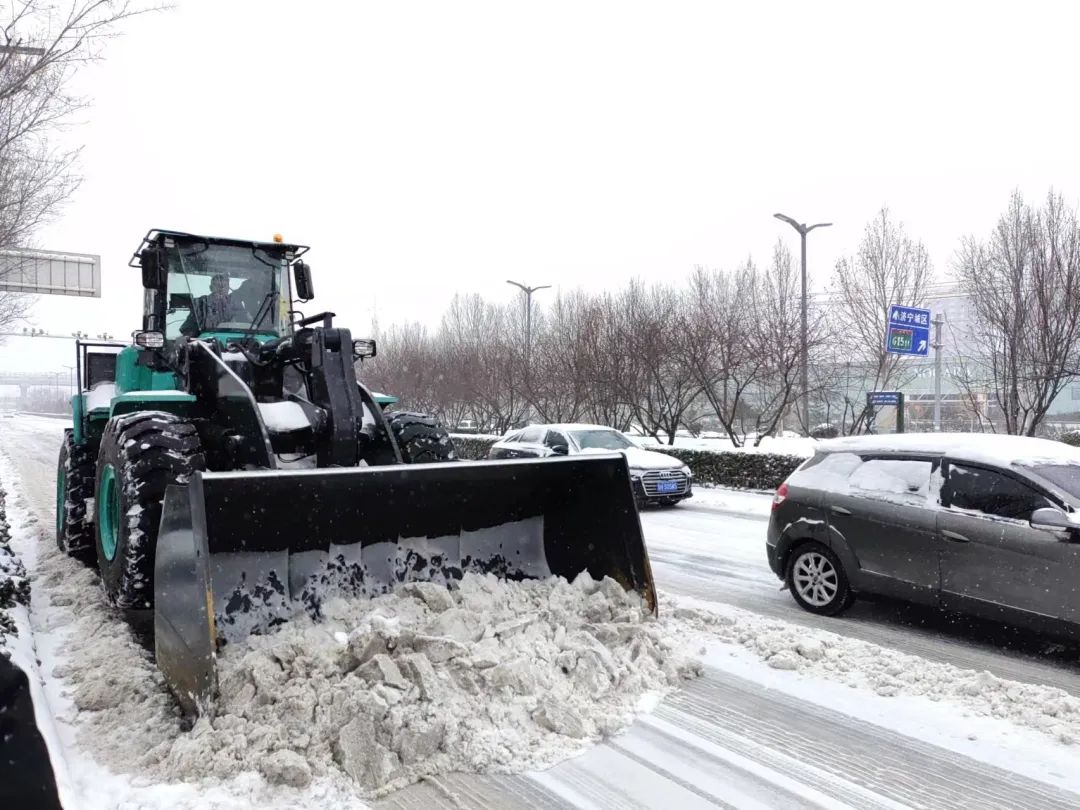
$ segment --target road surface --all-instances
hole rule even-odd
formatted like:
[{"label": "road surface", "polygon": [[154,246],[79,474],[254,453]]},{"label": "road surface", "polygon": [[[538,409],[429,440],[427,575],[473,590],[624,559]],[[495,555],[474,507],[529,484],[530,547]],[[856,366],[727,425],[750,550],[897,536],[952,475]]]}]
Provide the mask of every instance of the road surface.
[{"label": "road surface", "polygon": [[[1080,808],[1080,781],[1066,765],[1077,752],[1029,729],[1005,729],[1000,738],[1015,737],[1021,749],[963,734],[967,724],[994,732],[1004,720],[973,720],[954,707],[925,700],[906,704],[918,722],[888,709],[888,700],[851,689],[799,679],[780,689],[754,662],[729,665],[723,656],[710,655],[702,678],[689,683],[617,738],[543,772],[506,776],[451,775],[422,782],[375,801],[374,807],[425,810],[444,808],[695,808],[762,807],[943,808]],[[660,591],[740,607],[758,614],[875,643],[920,657],[1025,683],[1052,686],[1080,696],[1080,669],[1074,652],[1002,628],[955,621],[892,604],[859,602],[844,618],[824,619],[799,611],[766,565],[763,546],[769,496],[711,490],[676,508],[643,513],[642,522]],[[0,423],[0,449],[14,467],[27,505],[44,525],[52,526],[56,455],[63,422],[42,418],[22,417]],[[1009,752],[1035,746],[1028,759]]]}]

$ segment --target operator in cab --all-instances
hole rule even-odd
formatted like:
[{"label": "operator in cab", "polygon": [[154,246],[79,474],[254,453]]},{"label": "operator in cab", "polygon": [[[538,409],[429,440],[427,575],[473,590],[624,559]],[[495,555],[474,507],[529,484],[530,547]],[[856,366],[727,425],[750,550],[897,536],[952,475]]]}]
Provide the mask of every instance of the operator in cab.
[{"label": "operator in cab", "polygon": [[242,305],[230,292],[230,280],[227,274],[216,274],[211,278],[209,294],[193,300],[191,312],[181,326],[180,330],[182,334],[193,337],[203,332],[215,329],[219,324],[246,319],[246,314]]}]

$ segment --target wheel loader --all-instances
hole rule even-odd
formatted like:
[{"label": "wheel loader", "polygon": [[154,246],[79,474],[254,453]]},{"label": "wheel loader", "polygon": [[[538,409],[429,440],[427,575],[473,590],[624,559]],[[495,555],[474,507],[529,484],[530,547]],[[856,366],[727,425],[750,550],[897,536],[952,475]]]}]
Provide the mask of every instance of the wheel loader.
[{"label": "wheel loader", "polygon": [[144,287],[142,323],[129,345],[77,342],[78,394],[72,399],[73,427],[65,432],[57,474],[57,543],[63,551],[99,568],[106,599],[119,609],[152,609],[156,662],[186,714],[211,709],[216,685],[214,662],[217,649],[306,613],[317,619],[327,596],[372,597],[410,581],[433,581],[452,587],[467,572],[487,572],[506,578],[610,576],[655,607],[655,592],[625,460],[621,455],[509,461],[458,462],[447,431],[430,416],[394,409],[394,397],[374,394],[356,379],[356,364],[376,355],[376,344],[334,324],[333,312],[305,315],[297,308],[313,299],[312,273],[302,245],[203,236],[169,230],[150,230],[131,259]]}]

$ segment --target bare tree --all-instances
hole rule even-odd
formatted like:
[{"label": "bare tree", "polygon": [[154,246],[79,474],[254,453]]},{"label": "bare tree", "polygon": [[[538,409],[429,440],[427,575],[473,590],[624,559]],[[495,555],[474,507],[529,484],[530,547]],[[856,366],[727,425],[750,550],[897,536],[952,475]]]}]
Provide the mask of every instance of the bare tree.
[{"label": "bare tree", "polygon": [[667,435],[668,444],[673,444],[678,430],[684,423],[702,389],[686,361],[683,297],[672,288],[664,285],[656,285],[647,289],[637,281],[632,281],[618,298],[618,327],[615,333],[617,341],[612,347],[617,352],[628,353],[633,360],[629,373],[614,382],[618,387],[621,400],[628,404],[635,419],[645,432],[659,440],[661,432]]},{"label": "bare tree", "polygon": [[580,290],[565,294],[560,292],[555,298],[547,312],[536,317],[533,324],[534,342],[532,353],[531,374],[528,378],[528,398],[540,419],[546,422],[578,422],[584,415],[596,375],[597,365],[585,338],[595,307],[593,300]]},{"label": "bare tree", "polygon": [[[753,433],[755,446],[774,432],[794,401],[797,390],[800,350],[800,279],[788,248],[778,239],[769,268],[762,272],[751,259],[733,272],[694,270],[686,294],[685,348],[687,361],[713,414],[735,446],[742,446]],[[812,344],[817,341],[818,323],[814,320],[809,329]]]},{"label": "bare tree", "polygon": [[[761,367],[756,384],[751,391],[750,404],[754,414],[755,446],[759,445],[765,436],[772,435],[797,397],[801,354],[801,279],[790,252],[782,240],[777,241],[768,273],[760,274],[752,288],[749,307],[753,320],[751,355],[758,358]],[[808,320],[808,352],[815,353],[822,337],[820,316]],[[808,433],[811,426],[803,425],[804,431]]]},{"label": "bare tree", "polygon": [[419,322],[393,326],[384,334],[375,333],[378,355],[358,366],[358,375],[370,388],[398,397],[402,409],[436,413],[442,418],[451,400],[450,392],[440,385],[440,373],[433,343],[425,328]]},{"label": "bare tree", "polygon": [[[80,183],[76,165],[79,150],[57,148],[53,135],[71,120],[73,114],[85,106],[85,100],[70,93],[70,81],[79,68],[100,56],[104,41],[115,34],[119,21],[150,9],[122,0],[75,0],[60,6],[47,0],[16,0],[0,4],[0,214],[0,249],[30,247],[39,228],[58,214],[60,208]],[[32,299],[0,292],[0,326],[7,326],[25,315]],[[20,269],[10,264],[0,266],[0,275]]]},{"label": "bare tree", "polygon": [[887,207],[883,207],[875,218],[867,226],[855,257],[842,259],[837,263],[834,275],[834,288],[840,316],[833,325],[836,330],[834,338],[849,360],[867,370],[864,385],[846,393],[853,399],[845,403],[844,433],[857,433],[866,427],[866,410],[857,403],[867,390],[879,390],[903,386],[909,375],[901,357],[885,352],[885,333],[890,305],[922,306],[934,273],[925,246],[906,235],[902,223],[893,222]]},{"label": "bare tree", "polygon": [[590,422],[611,426],[623,431],[629,430],[634,417],[632,403],[634,399],[633,386],[625,386],[622,381],[636,378],[639,373],[639,358],[622,343],[631,326],[624,322],[625,313],[620,307],[617,297],[609,292],[591,301],[580,332],[582,349],[590,364],[584,375],[589,384],[583,413]]},{"label": "bare tree", "polygon": [[[958,357],[956,379],[983,424],[996,431],[999,427],[1011,434],[1035,435],[1054,399],[1080,371],[1080,228],[1075,210],[1069,209],[1061,196],[1051,191],[1042,209],[1027,205],[1017,191],[988,241],[964,239],[955,268],[957,278],[970,295],[975,315],[963,342],[979,348],[977,359]],[[996,408],[979,408],[981,392]]]},{"label": "bare tree", "polygon": [[745,429],[746,394],[758,379],[764,363],[754,353],[754,319],[749,306],[758,278],[757,270],[751,259],[733,273],[696,268],[691,275],[685,298],[682,344],[686,363],[712,412],[735,446],[741,446],[745,439]]}]

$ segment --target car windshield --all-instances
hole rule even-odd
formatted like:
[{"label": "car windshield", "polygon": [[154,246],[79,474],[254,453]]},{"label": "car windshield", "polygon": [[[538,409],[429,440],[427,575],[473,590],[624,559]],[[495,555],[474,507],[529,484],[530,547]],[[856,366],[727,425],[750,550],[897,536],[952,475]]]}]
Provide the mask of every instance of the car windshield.
[{"label": "car windshield", "polygon": [[1036,465],[1031,468],[1033,473],[1053,484],[1070,495],[1080,498],[1080,465]]},{"label": "car windshield", "polygon": [[613,430],[579,430],[570,432],[571,436],[581,450],[592,449],[617,450],[625,449],[634,446],[627,438],[617,431]]},{"label": "car windshield", "polygon": [[286,267],[282,257],[273,255],[264,249],[240,246],[200,243],[178,243],[167,249],[169,266],[166,315],[166,336],[171,339],[181,335],[196,336],[209,332],[253,332],[263,334],[280,334],[285,318],[282,313],[287,310]]}]

